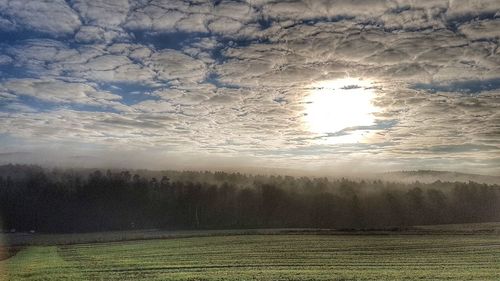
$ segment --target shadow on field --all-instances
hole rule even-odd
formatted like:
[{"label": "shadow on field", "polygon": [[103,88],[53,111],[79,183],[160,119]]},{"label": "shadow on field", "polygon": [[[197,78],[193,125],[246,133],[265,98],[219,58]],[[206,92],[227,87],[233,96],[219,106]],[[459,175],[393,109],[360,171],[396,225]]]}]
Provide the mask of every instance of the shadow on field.
[{"label": "shadow on field", "polygon": [[20,250],[22,246],[35,245],[66,245],[88,243],[100,243],[140,240],[186,238],[195,237],[218,236],[245,235],[319,235],[390,235],[394,234],[401,235],[441,235],[454,234],[463,235],[486,234],[500,235],[500,222],[492,222],[490,223],[460,224],[444,225],[421,226],[360,229],[320,229],[298,228],[260,229],[197,230],[159,230],[153,229],[145,230],[100,232],[90,233],[55,234],[25,233],[8,233],[0,234],[0,238],[7,243],[7,246],[0,248],[0,257],[4,256],[9,257],[13,255]]},{"label": "shadow on field", "polygon": [[3,260],[7,259],[13,256],[18,252],[24,248],[24,246],[0,246],[0,261]]}]

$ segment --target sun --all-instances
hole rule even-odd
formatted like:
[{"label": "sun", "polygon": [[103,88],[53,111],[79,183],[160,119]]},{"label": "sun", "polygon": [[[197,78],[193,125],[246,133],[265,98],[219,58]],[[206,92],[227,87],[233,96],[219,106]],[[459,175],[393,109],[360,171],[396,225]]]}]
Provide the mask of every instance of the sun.
[{"label": "sun", "polygon": [[[339,133],[338,135],[347,142],[351,142],[359,139],[360,133],[355,131],[361,127],[375,125],[375,118],[373,114],[378,110],[372,103],[375,94],[371,81],[351,78],[346,79],[333,80],[317,82],[307,87],[309,92],[305,99],[306,106],[305,111],[305,122],[307,127],[310,132],[321,134],[332,134]],[[340,134],[340,132],[349,129],[350,133]],[[350,135],[351,137],[345,137]]]}]

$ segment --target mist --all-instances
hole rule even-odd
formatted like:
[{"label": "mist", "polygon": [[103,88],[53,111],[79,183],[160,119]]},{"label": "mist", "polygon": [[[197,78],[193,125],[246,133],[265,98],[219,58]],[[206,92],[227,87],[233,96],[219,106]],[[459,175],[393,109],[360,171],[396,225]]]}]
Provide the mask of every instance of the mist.
[{"label": "mist", "polygon": [[81,232],[156,228],[171,229],[290,228],[373,229],[405,229],[409,226],[455,223],[476,223],[500,220],[500,186],[475,183],[447,182],[422,183],[416,182],[409,184],[390,182],[341,179],[316,178],[217,172],[173,171],[74,169],[45,169],[39,166],[15,165],[0,166],[0,211],[4,220],[4,228],[25,231],[35,230],[45,232]]}]

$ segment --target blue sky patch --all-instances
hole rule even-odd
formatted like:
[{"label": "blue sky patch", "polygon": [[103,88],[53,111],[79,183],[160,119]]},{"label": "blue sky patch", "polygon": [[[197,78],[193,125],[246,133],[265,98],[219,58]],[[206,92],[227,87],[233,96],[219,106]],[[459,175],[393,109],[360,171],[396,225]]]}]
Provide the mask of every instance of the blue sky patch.
[{"label": "blue sky patch", "polygon": [[490,91],[500,89],[500,78],[494,78],[496,79],[482,80],[478,80],[460,81],[454,82],[447,84],[432,84],[418,83],[413,86],[414,89],[421,90],[425,90],[432,93],[441,92],[453,92],[467,94],[479,94],[486,91]]},{"label": "blue sky patch", "polygon": [[159,98],[151,94],[155,90],[159,89],[161,87],[153,87],[139,84],[125,83],[107,83],[105,84],[100,84],[99,88],[103,90],[108,91],[114,94],[120,95],[122,98],[120,102],[127,105],[131,105],[147,100],[158,100]]}]

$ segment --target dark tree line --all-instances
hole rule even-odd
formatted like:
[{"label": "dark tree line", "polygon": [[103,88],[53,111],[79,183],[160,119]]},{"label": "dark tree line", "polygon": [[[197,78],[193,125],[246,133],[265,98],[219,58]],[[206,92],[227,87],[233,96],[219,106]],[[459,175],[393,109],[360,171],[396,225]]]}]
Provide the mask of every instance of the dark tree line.
[{"label": "dark tree line", "polygon": [[34,230],[44,232],[74,232],[150,228],[177,229],[297,227],[349,229],[362,229],[412,226],[411,225],[500,221],[500,186],[474,183],[445,182],[404,184],[373,181],[329,180],[325,178],[297,178],[286,176],[253,176],[236,173],[210,172],[185,172],[117,171],[59,170],[47,171],[37,166],[7,165],[0,167],[0,219],[5,230],[14,229],[21,231]]}]

